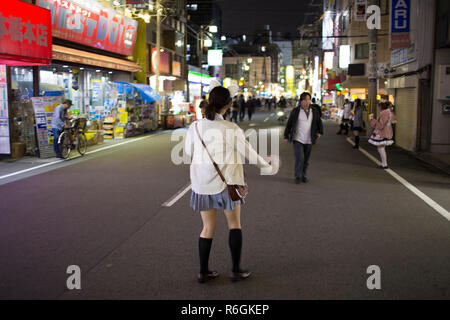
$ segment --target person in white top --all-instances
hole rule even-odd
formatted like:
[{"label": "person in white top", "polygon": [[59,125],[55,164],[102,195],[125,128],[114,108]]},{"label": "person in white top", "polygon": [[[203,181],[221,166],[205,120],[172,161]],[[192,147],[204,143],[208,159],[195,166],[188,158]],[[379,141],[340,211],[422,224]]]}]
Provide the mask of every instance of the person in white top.
[{"label": "person in white top", "polygon": [[337,135],[341,135],[343,130],[344,131],[346,132],[343,134],[347,136],[349,132],[349,126],[350,120],[352,116],[352,106],[349,100],[347,99],[345,99],[343,115],[342,122],[340,126],[340,130],[337,133]]},{"label": "person in white top", "polygon": [[[236,124],[224,120],[222,115],[230,108],[232,100],[228,89],[221,87],[215,87],[210,93],[209,102],[205,109],[205,118],[192,124],[188,130],[185,141],[185,152],[192,160],[190,171],[192,190],[190,205],[195,211],[200,211],[203,223],[203,229],[200,235],[199,243],[200,273],[196,276],[200,284],[217,277],[219,273],[209,270],[208,263],[212,242],[217,222],[217,209],[224,209],[230,231],[229,236],[229,245],[231,252],[233,267],[230,277],[232,281],[244,280],[250,276],[250,272],[240,269],[240,262],[242,243],[242,234],[240,218],[242,201],[232,201],[226,185],[245,185],[243,167],[244,159],[248,158],[253,163],[260,167],[263,175],[274,175],[278,170],[274,157],[269,157],[269,162],[260,156],[247,141],[243,131]],[[209,157],[208,152],[217,164],[227,183],[223,182]],[[203,145],[199,135],[206,145],[207,151]]]}]

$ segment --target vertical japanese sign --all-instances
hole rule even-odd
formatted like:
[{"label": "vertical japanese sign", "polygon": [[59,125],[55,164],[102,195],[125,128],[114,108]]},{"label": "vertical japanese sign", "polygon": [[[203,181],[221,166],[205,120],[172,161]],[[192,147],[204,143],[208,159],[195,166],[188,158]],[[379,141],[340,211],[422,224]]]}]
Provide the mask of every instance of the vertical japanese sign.
[{"label": "vertical japanese sign", "polygon": [[4,154],[9,155],[11,152],[10,144],[9,125],[8,102],[8,96],[6,72],[6,65],[0,65],[0,154]]},{"label": "vertical japanese sign", "polygon": [[16,0],[8,0],[6,5],[2,2],[0,9],[0,60],[9,65],[27,65],[50,64],[52,57],[52,36],[50,11]]},{"label": "vertical japanese sign", "polygon": [[116,11],[101,4],[94,0],[37,0],[36,5],[51,10],[53,36],[59,38],[83,44],[107,51],[129,56],[133,55],[133,49],[136,37],[137,29],[137,21],[121,15]]},{"label": "vertical japanese sign", "polygon": [[396,49],[409,48],[410,44],[410,22],[411,0],[391,0],[391,39],[391,49]]},{"label": "vertical japanese sign", "polygon": [[366,20],[366,16],[367,2],[366,0],[355,0],[355,21],[362,22]]}]

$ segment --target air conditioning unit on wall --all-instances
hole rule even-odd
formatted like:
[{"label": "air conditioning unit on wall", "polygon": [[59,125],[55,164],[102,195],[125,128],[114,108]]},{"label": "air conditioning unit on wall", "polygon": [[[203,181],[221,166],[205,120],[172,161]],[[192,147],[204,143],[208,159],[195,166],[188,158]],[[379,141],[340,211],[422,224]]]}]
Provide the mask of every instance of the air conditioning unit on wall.
[{"label": "air conditioning unit on wall", "polygon": [[450,65],[440,65],[438,71],[438,79],[437,83],[438,91],[438,99],[441,100],[450,100]]}]

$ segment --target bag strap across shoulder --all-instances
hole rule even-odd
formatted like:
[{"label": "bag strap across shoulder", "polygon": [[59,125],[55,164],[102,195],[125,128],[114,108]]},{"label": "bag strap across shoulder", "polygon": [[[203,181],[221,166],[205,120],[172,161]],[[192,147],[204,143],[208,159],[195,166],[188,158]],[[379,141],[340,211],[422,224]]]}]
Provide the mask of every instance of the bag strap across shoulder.
[{"label": "bag strap across shoulder", "polygon": [[207,147],[200,135],[197,124],[199,123],[197,122],[195,122],[195,128],[198,136],[202,144],[211,160],[222,181],[226,184],[228,185],[222,173],[217,164],[213,159],[207,148]]}]

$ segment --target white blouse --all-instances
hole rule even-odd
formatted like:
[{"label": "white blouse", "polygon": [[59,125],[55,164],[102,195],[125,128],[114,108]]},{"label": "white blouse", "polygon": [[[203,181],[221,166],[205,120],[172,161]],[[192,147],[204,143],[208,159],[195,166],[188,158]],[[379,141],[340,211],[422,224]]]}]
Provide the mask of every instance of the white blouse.
[{"label": "white blouse", "polygon": [[203,119],[191,124],[187,132],[185,142],[185,152],[192,160],[190,168],[190,174],[192,190],[198,194],[205,195],[213,195],[221,193],[226,188],[226,184],[222,181],[198,136],[195,126],[196,122],[198,125],[198,130],[207,147],[208,151],[219,167],[228,184],[233,185],[244,185],[244,175],[243,166],[245,159],[249,159],[250,164],[254,164],[261,168],[261,175],[272,175],[276,173],[273,167],[257,153],[246,139],[243,130],[236,124],[224,120],[221,115],[217,114],[214,121]]}]

